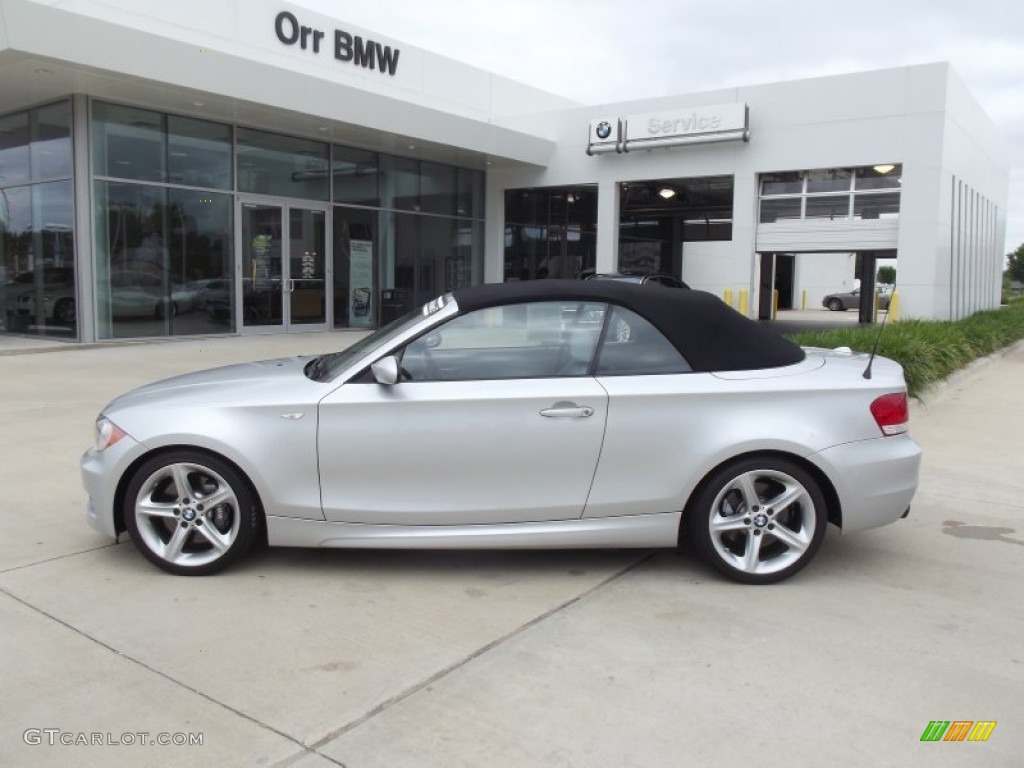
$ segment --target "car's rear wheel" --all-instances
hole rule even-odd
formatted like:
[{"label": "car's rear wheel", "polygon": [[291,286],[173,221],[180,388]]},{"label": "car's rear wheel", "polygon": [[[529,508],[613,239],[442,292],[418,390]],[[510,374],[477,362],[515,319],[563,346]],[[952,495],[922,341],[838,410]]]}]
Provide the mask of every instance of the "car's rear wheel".
[{"label": "car's rear wheel", "polygon": [[828,308],[832,311],[841,311],[845,310],[845,306],[841,300],[837,298],[832,298],[828,303]]},{"label": "car's rear wheel", "polygon": [[809,563],[823,542],[827,521],[826,500],[816,480],[805,470],[790,460],[774,457],[752,458],[738,461],[717,470],[704,485],[688,511],[690,534],[702,555],[716,568],[734,580],[751,584],[775,583],[791,576]]},{"label": "car's rear wheel", "polygon": [[154,457],[140,466],[128,484],[124,498],[124,519],[133,541],[145,557],[164,570],[178,575],[206,575],[221,570],[242,556],[252,546],[258,526],[258,510],[249,487],[239,472],[224,460],[196,451],[176,451]]}]

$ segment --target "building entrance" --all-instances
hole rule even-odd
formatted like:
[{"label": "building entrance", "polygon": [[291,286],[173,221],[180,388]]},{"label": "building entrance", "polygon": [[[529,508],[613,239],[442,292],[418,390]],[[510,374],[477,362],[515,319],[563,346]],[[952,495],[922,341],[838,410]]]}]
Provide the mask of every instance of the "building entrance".
[{"label": "building entrance", "polygon": [[327,209],[287,203],[270,203],[241,200],[239,204],[239,259],[241,274],[236,283],[240,316],[239,327],[245,332],[324,330],[328,328],[328,308],[333,306],[332,283],[328,274],[329,263],[326,255],[327,232]]}]

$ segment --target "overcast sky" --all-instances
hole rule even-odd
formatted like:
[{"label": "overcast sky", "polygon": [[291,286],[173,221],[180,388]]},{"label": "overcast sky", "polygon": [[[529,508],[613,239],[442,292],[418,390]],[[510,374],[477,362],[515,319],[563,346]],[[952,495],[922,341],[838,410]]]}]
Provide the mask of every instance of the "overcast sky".
[{"label": "overcast sky", "polygon": [[333,0],[296,0],[303,5],[412,46],[436,52],[584,103],[595,104],[919,63],[949,61],[1002,132],[1009,148],[1011,171],[1006,251],[1024,243],[1024,2],[1017,0],[643,0],[372,0],[356,3]]}]

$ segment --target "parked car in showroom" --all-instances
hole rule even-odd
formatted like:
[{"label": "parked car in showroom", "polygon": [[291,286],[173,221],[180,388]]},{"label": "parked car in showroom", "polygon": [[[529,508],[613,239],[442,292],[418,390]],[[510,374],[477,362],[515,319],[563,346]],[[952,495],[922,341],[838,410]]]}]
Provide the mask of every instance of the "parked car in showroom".
[{"label": "parked car in showroom", "polygon": [[[822,298],[822,306],[832,311],[845,311],[849,309],[858,309],[860,305],[860,289],[856,288],[849,292],[828,294]],[[892,286],[879,286],[877,290],[878,298],[878,309],[883,310],[888,310],[892,291]]]},{"label": "parked car in showroom", "polygon": [[[127,530],[144,557],[173,574],[208,574],[235,562],[263,534],[271,545],[352,548],[476,548],[675,547],[685,540],[725,575],[744,583],[778,582],[805,567],[821,546],[828,522],[849,533],[888,524],[906,515],[917,485],[920,450],[908,433],[907,393],[902,368],[877,356],[867,377],[868,356],[844,350],[804,349],[734,311],[711,294],[690,290],[658,290],[618,281],[542,280],[470,287],[445,294],[344,350],[321,356],[250,363],[189,374],[139,388],[114,400],[98,415],[95,445],[81,459],[90,524],[112,538]],[[624,339],[611,330],[627,324]]]},{"label": "parked car in showroom", "polygon": [[[13,321],[19,318],[37,318],[51,321],[59,325],[72,326],[76,323],[75,282],[74,269],[65,267],[48,267],[40,273],[31,271],[22,272],[0,287],[0,303]],[[37,313],[37,305],[41,302],[41,306]]]},{"label": "parked car in showroom", "polygon": [[197,302],[197,292],[186,285],[173,283],[160,274],[139,270],[117,270],[111,272],[106,281],[101,279],[98,292],[101,304],[109,305],[113,317],[171,317],[193,311]]}]

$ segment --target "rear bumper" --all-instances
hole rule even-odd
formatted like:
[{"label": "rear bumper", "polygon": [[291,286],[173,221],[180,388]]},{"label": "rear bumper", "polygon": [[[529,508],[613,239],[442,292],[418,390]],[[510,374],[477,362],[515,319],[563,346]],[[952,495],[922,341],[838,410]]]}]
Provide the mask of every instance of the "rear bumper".
[{"label": "rear bumper", "polygon": [[838,445],[807,457],[821,468],[831,480],[838,494],[842,511],[842,532],[846,534],[889,524],[905,516],[917,488],[922,449],[906,434]]}]

